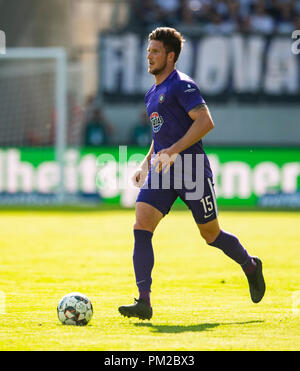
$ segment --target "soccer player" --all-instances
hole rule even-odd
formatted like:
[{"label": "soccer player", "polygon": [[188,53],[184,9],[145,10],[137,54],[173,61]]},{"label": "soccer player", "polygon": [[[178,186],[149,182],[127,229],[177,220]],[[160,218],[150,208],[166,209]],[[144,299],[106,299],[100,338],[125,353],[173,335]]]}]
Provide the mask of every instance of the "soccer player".
[{"label": "soccer player", "polygon": [[[221,229],[218,220],[218,213],[213,181],[213,176],[208,159],[204,151],[201,139],[214,128],[214,124],[206,104],[196,84],[191,78],[177,70],[175,66],[184,42],[182,35],[173,28],[160,27],[151,32],[148,39],[148,72],[154,76],[156,82],[145,95],[145,103],[152,126],[153,141],[143,163],[134,175],[133,181],[140,189],[136,204],[136,220],[134,226],[134,245],[133,260],[136,282],[139,292],[139,298],[135,300],[134,304],[120,306],[119,311],[123,316],[149,319],[153,316],[150,296],[152,280],[151,274],[154,263],[154,256],[152,244],[152,236],[157,226],[161,220],[169,211],[177,197],[181,198],[189,208],[202,236],[208,245],[219,248],[229,257],[241,266],[248,280],[251,298],[254,303],[260,302],[265,292],[265,284],[262,272],[262,263],[259,258],[250,256],[237,237]],[[190,171],[196,188],[198,182],[202,181],[202,194],[198,197],[191,197],[191,187],[181,183],[182,187],[178,187],[178,174],[176,175],[175,168],[181,170],[182,179],[187,179]],[[187,167],[182,159],[180,168],[175,166],[185,155],[191,161]],[[163,185],[162,177],[168,175],[170,180],[169,187]],[[197,172],[199,168],[203,169],[202,176],[198,179]],[[196,161],[202,157],[202,162]]]}]

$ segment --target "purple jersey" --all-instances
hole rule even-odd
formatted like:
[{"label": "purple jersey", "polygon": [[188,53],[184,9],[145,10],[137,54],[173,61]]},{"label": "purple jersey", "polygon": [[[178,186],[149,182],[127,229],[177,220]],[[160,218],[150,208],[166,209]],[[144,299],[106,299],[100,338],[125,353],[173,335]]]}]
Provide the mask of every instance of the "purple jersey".
[{"label": "purple jersey", "polygon": [[[196,106],[205,103],[196,84],[191,78],[175,69],[160,85],[153,85],[151,89],[145,94],[145,103],[150,120],[152,124],[152,133],[154,144],[154,152],[156,153],[161,150],[169,147],[183,137],[193,123],[193,121],[187,113]],[[208,159],[204,151],[201,140],[185,150],[180,154],[204,154],[204,168],[206,177],[212,177],[212,173]]]}]

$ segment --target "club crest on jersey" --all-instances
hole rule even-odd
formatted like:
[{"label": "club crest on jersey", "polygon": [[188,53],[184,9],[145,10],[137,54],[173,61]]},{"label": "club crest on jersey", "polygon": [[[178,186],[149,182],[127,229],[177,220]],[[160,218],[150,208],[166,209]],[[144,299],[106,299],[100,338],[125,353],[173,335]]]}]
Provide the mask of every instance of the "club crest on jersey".
[{"label": "club crest on jersey", "polygon": [[152,124],[153,132],[156,133],[159,131],[164,122],[162,116],[160,116],[157,112],[153,112],[150,116],[150,120]]},{"label": "club crest on jersey", "polygon": [[165,99],[165,94],[161,94],[159,97],[159,103],[163,103]]}]

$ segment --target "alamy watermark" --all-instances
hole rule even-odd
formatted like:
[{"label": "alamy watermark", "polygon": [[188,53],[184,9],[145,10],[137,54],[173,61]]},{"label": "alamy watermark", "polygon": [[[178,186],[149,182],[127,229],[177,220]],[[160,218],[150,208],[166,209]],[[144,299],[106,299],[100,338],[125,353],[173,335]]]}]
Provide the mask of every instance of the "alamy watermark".
[{"label": "alamy watermark", "polygon": [[294,30],[291,37],[296,40],[292,43],[291,49],[293,54],[298,55],[296,54],[300,54],[300,30]]},{"label": "alamy watermark", "polygon": [[6,54],[6,36],[4,31],[0,30],[0,55],[2,54]]},{"label": "alamy watermark", "polygon": [[[203,197],[204,189],[204,154],[199,153],[194,155],[191,154],[177,155],[175,159],[165,154],[160,155],[160,160],[171,168],[167,171],[157,172],[157,166],[153,165],[157,155],[153,154],[150,168],[145,171],[143,182],[139,186],[145,189],[175,189],[184,191],[186,200],[199,200]],[[101,154],[97,159],[97,163],[96,184],[98,191],[106,191],[109,181],[109,187],[112,192],[116,189],[123,190],[137,186],[132,180],[132,178],[141,164],[144,160],[145,156],[139,153],[132,154],[128,160],[127,155],[127,146],[119,146],[119,158],[117,159],[111,154],[107,153]],[[111,177],[111,173],[118,174],[118,177]]]}]

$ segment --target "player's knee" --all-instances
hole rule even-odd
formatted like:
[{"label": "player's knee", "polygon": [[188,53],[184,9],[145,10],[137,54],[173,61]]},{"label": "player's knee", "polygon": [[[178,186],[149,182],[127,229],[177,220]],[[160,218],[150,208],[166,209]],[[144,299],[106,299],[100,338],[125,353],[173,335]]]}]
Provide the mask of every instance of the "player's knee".
[{"label": "player's knee", "polygon": [[140,229],[144,229],[143,226],[143,224],[137,221],[136,220],[133,226],[133,229],[136,230]]},{"label": "player's knee", "polygon": [[147,230],[151,231],[151,227],[142,221],[136,220],[133,226],[133,229],[136,230]]}]

